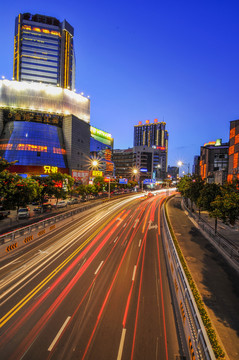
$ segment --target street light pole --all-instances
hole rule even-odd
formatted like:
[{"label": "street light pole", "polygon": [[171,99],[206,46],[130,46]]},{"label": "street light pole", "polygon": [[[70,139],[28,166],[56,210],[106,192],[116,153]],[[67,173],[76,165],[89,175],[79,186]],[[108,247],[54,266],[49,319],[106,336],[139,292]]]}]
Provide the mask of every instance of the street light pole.
[{"label": "street light pole", "polygon": [[108,195],[108,199],[110,199],[110,176],[109,178],[109,188]]},{"label": "street light pole", "polygon": [[187,165],[188,169],[188,176],[190,173],[190,163],[183,163],[182,161],[178,161],[177,165],[180,167],[183,165]]}]

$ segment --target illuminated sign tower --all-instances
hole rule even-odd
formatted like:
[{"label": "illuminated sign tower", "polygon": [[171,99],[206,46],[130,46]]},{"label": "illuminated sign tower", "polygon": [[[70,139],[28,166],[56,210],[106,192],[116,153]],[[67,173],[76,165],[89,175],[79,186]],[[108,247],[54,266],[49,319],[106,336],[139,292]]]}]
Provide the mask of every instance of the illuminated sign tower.
[{"label": "illuminated sign tower", "polygon": [[13,70],[13,78],[18,81],[39,82],[53,85],[72,90],[74,90],[75,84],[75,62],[73,44],[74,28],[65,20],[61,23],[55,18],[43,15],[25,13],[18,15],[15,21],[14,51]]}]

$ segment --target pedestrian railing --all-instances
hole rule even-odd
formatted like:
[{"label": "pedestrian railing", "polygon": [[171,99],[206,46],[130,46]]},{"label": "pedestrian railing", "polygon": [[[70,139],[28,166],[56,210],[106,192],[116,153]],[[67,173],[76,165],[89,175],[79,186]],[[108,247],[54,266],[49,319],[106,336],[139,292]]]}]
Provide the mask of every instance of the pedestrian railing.
[{"label": "pedestrian railing", "polygon": [[217,248],[220,252],[229,262],[234,268],[235,270],[239,272],[239,247],[234,244],[231,240],[227,239],[223,236],[217,232],[215,234],[215,231],[211,225],[209,224],[201,217],[196,213],[191,211],[186,205],[184,201],[183,200],[183,205],[186,210],[190,216],[194,219],[198,225],[200,229],[204,231],[209,237],[211,241]]},{"label": "pedestrian railing", "polygon": [[213,351],[204,326],[199,312],[190,287],[182,266],[176,249],[167,223],[164,206],[163,208],[163,241],[166,257],[166,259],[169,271],[168,272],[171,279],[172,288],[176,305],[180,314],[181,319],[189,354],[190,359],[210,360],[214,360],[215,356]]}]

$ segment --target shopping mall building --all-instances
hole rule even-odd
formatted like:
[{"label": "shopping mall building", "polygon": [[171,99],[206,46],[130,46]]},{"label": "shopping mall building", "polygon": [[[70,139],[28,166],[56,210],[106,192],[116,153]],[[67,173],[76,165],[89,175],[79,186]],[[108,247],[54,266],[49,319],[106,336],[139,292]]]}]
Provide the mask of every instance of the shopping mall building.
[{"label": "shopping mall building", "polygon": [[71,174],[73,170],[87,170],[87,160],[90,155],[90,99],[67,89],[46,84],[1,80],[0,85],[0,156],[10,162],[17,161],[9,170],[26,176],[34,174],[43,175],[58,171]]},{"label": "shopping mall building", "polygon": [[107,141],[105,133],[90,127],[90,102],[89,98],[75,92],[74,86],[75,82],[75,58],[73,44],[74,28],[65,20],[61,22],[55,18],[43,15],[26,13],[17,15],[15,23],[13,69],[13,81],[4,79],[0,81],[0,156],[10,162],[17,161],[9,170],[25,177],[33,175],[45,175],[58,172],[67,173],[74,177],[77,181],[87,182],[89,177],[90,159],[90,147],[94,148]]}]

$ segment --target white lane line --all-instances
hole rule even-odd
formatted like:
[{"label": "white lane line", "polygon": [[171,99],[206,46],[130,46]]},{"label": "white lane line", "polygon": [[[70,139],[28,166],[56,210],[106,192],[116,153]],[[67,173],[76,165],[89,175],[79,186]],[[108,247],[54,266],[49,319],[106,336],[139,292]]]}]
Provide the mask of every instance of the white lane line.
[{"label": "white lane line", "polygon": [[69,316],[68,316],[61,328],[57,334],[53,341],[48,349],[48,351],[51,351],[59,338],[63,331],[69,321],[71,317]]},{"label": "white lane line", "polygon": [[118,236],[117,236],[114,241],[114,243],[118,240]]},{"label": "white lane line", "polygon": [[121,360],[123,351],[124,342],[125,340],[126,330],[127,329],[123,328],[120,342],[118,353],[117,360]]},{"label": "white lane line", "polygon": [[126,222],[123,226],[123,229],[126,225]]},{"label": "white lane line", "polygon": [[11,262],[10,262],[7,264],[1,267],[0,270],[1,270],[10,265],[14,263],[18,263],[21,262],[16,260],[18,259],[14,260]]},{"label": "white lane line", "polygon": [[134,229],[137,225],[139,221],[138,217],[135,221],[134,225],[133,226]]},{"label": "white lane line", "polygon": [[141,244],[141,240],[142,242],[141,238],[139,241],[139,245],[138,245],[140,248]]},{"label": "white lane line", "polygon": [[94,274],[95,276],[97,274],[102,265],[104,261],[102,261],[96,270]]},{"label": "white lane line", "polygon": [[137,266],[135,264],[133,272],[132,281],[134,281],[135,277],[136,270]]}]

